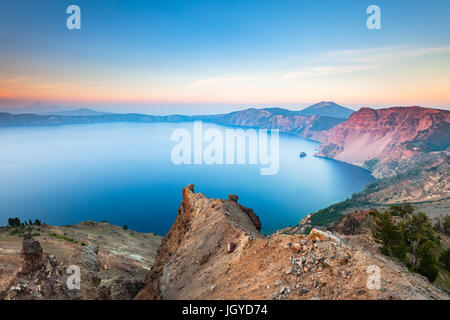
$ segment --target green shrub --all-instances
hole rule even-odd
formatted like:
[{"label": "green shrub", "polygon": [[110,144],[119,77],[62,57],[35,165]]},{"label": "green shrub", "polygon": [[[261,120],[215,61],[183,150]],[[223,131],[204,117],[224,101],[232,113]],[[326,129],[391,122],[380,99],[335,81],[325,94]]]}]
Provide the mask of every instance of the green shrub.
[{"label": "green shrub", "polygon": [[59,235],[54,233],[50,233],[49,235],[55,238],[68,241],[73,243],[78,244],[78,241],[74,239],[69,238],[65,236]]}]

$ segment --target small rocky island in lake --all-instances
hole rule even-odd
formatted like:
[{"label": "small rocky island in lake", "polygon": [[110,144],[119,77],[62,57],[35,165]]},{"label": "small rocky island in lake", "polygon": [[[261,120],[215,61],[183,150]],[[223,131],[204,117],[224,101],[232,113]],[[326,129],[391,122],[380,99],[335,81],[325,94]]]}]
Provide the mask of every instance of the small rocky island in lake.
[{"label": "small rocky island in lake", "polygon": [[308,155],[304,152],[301,152],[299,156],[301,158],[305,157]]}]

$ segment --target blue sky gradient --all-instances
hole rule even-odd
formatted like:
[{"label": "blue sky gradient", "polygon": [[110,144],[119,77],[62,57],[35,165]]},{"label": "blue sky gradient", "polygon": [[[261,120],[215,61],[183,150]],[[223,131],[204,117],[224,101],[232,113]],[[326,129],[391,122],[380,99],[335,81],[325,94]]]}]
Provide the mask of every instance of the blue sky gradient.
[{"label": "blue sky gradient", "polygon": [[[0,5],[0,107],[22,106],[38,101],[45,103],[95,107],[116,111],[144,111],[157,113],[215,111],[226,111],[246,106],[288,106],[295,109],[322,100],[331,100],[355,108],[362,106],[423,105],[447,108],[450,104],[450,0],[374,1],[355,0],[287,1],[243,0],[164,1],[134,0],[123,1],[53,0],[26,1],[22,0],[1,0]],[[382,30],[367,30],[366,25],[366,9],[371,3],[381,7]],[[66,29],[66,8],[73,3],[81,7],[82,30]]]}]

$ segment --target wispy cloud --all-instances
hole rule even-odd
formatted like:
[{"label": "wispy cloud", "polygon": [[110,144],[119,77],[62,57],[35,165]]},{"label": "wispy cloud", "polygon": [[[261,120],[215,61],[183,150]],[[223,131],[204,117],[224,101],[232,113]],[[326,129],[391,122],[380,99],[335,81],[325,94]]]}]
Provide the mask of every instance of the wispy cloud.
[{"label": "wispy cloud", "polygon": [[82,88],[101,85],[106,85],[119,84],[128,82],[130,81],[124,80],[105,80],[103,81],[94,81],[72,82],[57,82],[49,83],[41,85],[38,86],[39,89],[45,89],[66,88]]},{"label": "wispy cloud", "polygon": [[74,87],[74,85],[73,84],[65,83],[49,83],[51,84],[47,84],[38,86],[39,89],[48,89],[63,88],[67,88]]},{"label": "wispy cloud", "polygon": [[239,82],[252,81],[259,80],[270,79],[270,76],[266,75],[262,75],[240,74],[230,74],[228,75],[223,75],[199,80],[194,82],[194,85],[198,86],[209,85],[224,83],[232,83]]},{"label": "wispy cloud", "polygon": [[30,79],[25,77],[22,77],[18,78],[13,78],[0,80],[0,83],[4,84],[8,84],[22,82],[29,80]]},{"label": "wispy cloud", "polygon": [[406,58],[418,58],[433,55],[446,54],[450,53],[450,46],[432,47],[396,46],[398,47],[381,47],[365,49],[334,51],[325,52],[318,55],[314,58],[318,61],[322,60],[327,61],[333,60],[334,61],[341,61],[357,63],[386,63]]},{"label": "wispy cloud", "polygon": [[290,79],[306,77],[311,76],[323,76],[341,74],[356,72],[377,68],[377,65],[343,65],[341,66],[325,66],[305,68],[300,68],[299,70],[285,73],[281,77],[281,79]]},{"label": "wispy cloud", "polygon": [[381,67],[386,64],[409,58],[418,58],[433,55],[446,54],[450,53],[450,46],[432,47],[396,46],[398,47],[381,47],[365,49],[357,49],[337,51],[330,51],[312,55],[305,55],[291,58],[291,60],[303,65],[312,65],[306,66],[292,67],[292,70],[278,73],[271,72],[265,73],[250,73],[246,74],[238,73],[232,73],[204,79],[197,80],[192,84],[195,86],[208,86],[220,84],[249,82],[265,80],[283,80],[344,74],[372,70]]},{"label": "wispy cloud", "polygon": [[372,69],[377,67],[377,65],[370,64],[366,65],[359,64],[359,65],[353,64],[355,65],[327,65],[315,67],[303,67],[290,71],[277,73],[243,74],[233,74],[223,75],[215,77],[203,79],[194,82],[194,86],[204,86],[228,83],[238,83],[254,81],[271,80],[280,80],[297,79],[316,76],[324,76],[342,74],[362,71]]}]

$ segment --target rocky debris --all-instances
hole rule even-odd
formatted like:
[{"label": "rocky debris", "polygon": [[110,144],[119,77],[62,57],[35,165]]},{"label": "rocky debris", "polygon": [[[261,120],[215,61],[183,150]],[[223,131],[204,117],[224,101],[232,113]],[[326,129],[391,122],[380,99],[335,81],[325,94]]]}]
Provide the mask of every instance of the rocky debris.
[{"label": "rocky debris", "polygon": [[[341,237],[328,231],[313,229],[309,235],[296,234],[292,235],[278,234],[267,236],[260,234],[251,218],[236,202],[229,200],[210,199],[199,193],[195,194],[189,188],[183,188],[183,199],[178,216],[173,226],[164,239],[153,266],[147,275],[144,289],[137,295],[137,299],[449,299],[448,295],[430,283],[423,277],[409,272],[406,267],[382,255],[371,238],[364,235],[346,236],[344,241]],[[376,266],[380,268],[383,282],[380,290],[367,289],[368,266]]]},{"label": "rocky debris", "polygon": [[[157,248],[163,238],[150,233],[146,234],[134,232],[130,237],[131,232],[105,222],[86,221],[72,226],[55,226],[45,225],[32,228],[33,239],[28,232],[24,236],[20,234],[12,234],[9,229],[0,227],[0,299],[132,299],[137,292],[142,289],[148,266],[153,263]],[[69,290],[67,286],[67,280],[74,275],[74,268],[68,273],[70,266],[80,267],[81,276],[81,290]],[[48,236],[57,234],[65,237]]]},{"label": "rocky debris", "polygon": [[31,239],[30,234],[25,234],[23,244],[23,248],[22,252],[23,258],[23,265],[12,274],[8,285],[0,289],[4,293],[0,295],[3,299],[10,300],[15,299],[20,300],[62,298],[64,289],[63,286],[63,279],[65,272],[64,265],[58,263],[55,257],[44,253],[39,242]]},{"label": "rocky debris", "polygon": [[308,237],[308,240],[301,240],[302,243],[301,250],[297,251],[297,255],[291,257],[291,262],[292,266],[289,270],[289,274],[302,275],[306,273],[314,273],[323,271],[326,268],[334,268],[347,263],[350,259],[352,255],[350,249],[338,238],[330,233],[326,233],[316,229],[313,229]]},{"label": "rocky debris", "polygon": [[[62,300],[85,299],[109,299],[126,300],[133,299],[144,286],[144,281],[130,277],[117,277],[101,286],[101,276],[99,272],[99,262],[98,257],[99,247],[95,244],[79,247],[78,252],[74,252],[71,263],[67,264],[63,262],[59,263],[54,255],[44,253],[39,242],[26,235],[23,244],[23,265],[11,274],[8,281],[0,282],[0,298],[8,300],[24,300],[55,299]],[[73,279],[68,279],[75,274],[73,270],[69,274],[70,266],[80,268],[80,289],[69,287],[67,283],[74,283]]]},{"label": "rocky debris", "polygon": [[22,249],[23,265],[21,273],[25,275],[31,272],[38,270],[42,267],[44,262],[43,255],[43,250],[39,242],[32,240],[30,233],[25,233],[24,238],[22,245]]},{"label": "rocky debris", "polygon": [[84,289],[91,291],[87,295],[101,295],[98,291],[98,287],[101,282],[101,277],[99,273],[99,263],[98,256],[99,248],[97,244],[89,244],[89,245],[81,247],[80,253],[81,271],[81,276],[83,280],[83,285]]},{"label": "rocky debris", "polygon": [[145,282],[142,280],[138,280],[130,278],[122,277],[114,279],[108,287],[107,291],[109,294],[111,299],[116,300],[130,300],[134,298],[138,293],[138,292],[144,288]]},{"label": "rocky debris", "polygon": [[273,293],[271,297],[271,299],[276,300],[281,300],[283,299],[291,293],[291,289],[288,287],[283,287]]},{"label": "rocky debris", "polygon": [[85,246],[82,248],[81,257],[81,261],[83,266],[88,270],[92,272],[97,272],[99,269],[98,253],[99,249],[98,245],[94,244],[89,244],[91,245]]}]

